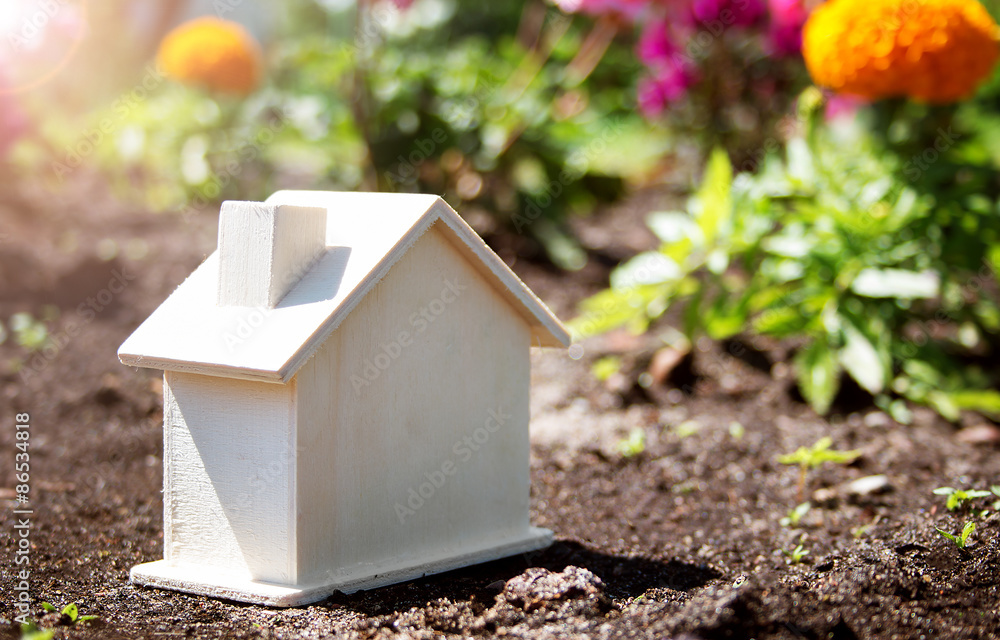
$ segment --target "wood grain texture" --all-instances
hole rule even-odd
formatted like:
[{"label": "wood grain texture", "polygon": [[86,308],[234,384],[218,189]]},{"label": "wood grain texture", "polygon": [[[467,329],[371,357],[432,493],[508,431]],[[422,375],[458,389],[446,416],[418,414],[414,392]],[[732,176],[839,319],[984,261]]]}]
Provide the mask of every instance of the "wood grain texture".
[{"label": "wood grain texture", "polygon": [[218,239],[219,266],[218,273],[218,305],[225,306],[261,307],[272,309],[321,256],[325,248],[327,214],[324,208],[266,204],[257,202],[227,201],[221,206]]},{"label": "wood grain texture", "polygon": [[487,547],[463,554],[421,558],[421,562],[395,570],[365,576],[359,579],[302,585],[281,585],[232,575],[206,566],[174,565],[165,560],[151,562],[135,566],[130,570],[130,579],[135,584],[174,590],[230,600],[279,607],[292,607],[319,601],[338,591],[349,594],[361,590],[373,589],[417,578],[541,549],[550,545],[553,539],[552,531],[533,527],[529,536]]},{"label": "wood grain texture", "polygon": [[299,571],[303,582],[345,582],[417,565],[430,559],[460,555],[532,537],[529,525],[529,329],[488,282],[447,240],[448,230],[439,222],[424,234],[395,267],[369,294],[297,375],[299,441],[297,478]]},{"label": "wood grain texture", "polygon": [[120,361],[130,365],[252,380],[288,382],[370,291],[406,253],[431,225],[443,221],[441,228],[483,278],[486,285],[509,302],[506,310],[527,322],[533,346],[566,346],[570,338],[558,320],[485,244],[439,197],[413,194],[381,194],[289,191],[276,193],[267,204],[327,207],[327,250],[316,265],[285,295],[275,308],[216,306],[219,265],[218,252],[212,254],[119,348]]},{"label": "wood grain texture", "polygon": [[118,350],[122,363],[164,369],[164,560],[132,568],[134,582],[279,606],[313,601],[333,591],[369,588],[545,546],[552,532],[529,526],[529,353],[531,346],[565,346],[570,336],[548,309],[439,197],[418,195],[280,191],[265,203],[226,203],[220,224],[220,246]]},{"label": "wood grain texture", "polygon": [[241,578],[292,584],[296,582],[294,477],[295,459],[295,385],[277,385],[170,372],[164,378],[164,559],[174,565],[206,567]]}]

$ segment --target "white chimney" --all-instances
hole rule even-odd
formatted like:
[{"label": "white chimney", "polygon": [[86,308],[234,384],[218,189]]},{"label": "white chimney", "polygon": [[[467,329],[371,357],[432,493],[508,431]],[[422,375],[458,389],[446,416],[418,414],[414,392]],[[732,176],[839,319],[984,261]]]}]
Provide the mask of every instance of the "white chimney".
[{"label": "white chimney", "polygon": [[301,278],[325,250],[326,224],[327,212],[326,208],[268,204],[257,202],[227,201],[222,204],[219,228],[219,256],[218,305],[223,306],[259,306],[274,308],[282,298]]}]

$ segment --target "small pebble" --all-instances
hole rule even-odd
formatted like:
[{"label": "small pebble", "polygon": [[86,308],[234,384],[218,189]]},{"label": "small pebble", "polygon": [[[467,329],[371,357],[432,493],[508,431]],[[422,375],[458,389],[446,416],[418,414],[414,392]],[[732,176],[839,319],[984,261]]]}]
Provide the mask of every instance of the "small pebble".
[{"label": "small pebble", "polygon": [[887,492],[892,490],[891,483],[886,475],[880,474],[859,478],[850,482],[844,487],[844,491],[850,495],[862,496]]}]

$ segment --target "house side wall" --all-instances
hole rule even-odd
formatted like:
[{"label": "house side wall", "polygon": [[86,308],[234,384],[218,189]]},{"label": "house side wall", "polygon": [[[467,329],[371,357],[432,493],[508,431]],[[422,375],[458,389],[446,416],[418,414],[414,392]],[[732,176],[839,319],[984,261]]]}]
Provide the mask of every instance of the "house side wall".
[{"label": "house side wall", "polygon": [[299,398],[298,555],[302,583],[328,582],[381,571],[493,546],[526,535],[529,529],[529,327],[481,275],[474,270],[435,226],[429,229],[358,306],[296,377]]},{"label": "house side wall", "polygon": [[293,505],[295,435],[293,427],[295,408],[294,385],[281,385],[172,372],[164,376],[164,523],[164,560],[226,570],[242,577],[285,584],[296,584]]}]

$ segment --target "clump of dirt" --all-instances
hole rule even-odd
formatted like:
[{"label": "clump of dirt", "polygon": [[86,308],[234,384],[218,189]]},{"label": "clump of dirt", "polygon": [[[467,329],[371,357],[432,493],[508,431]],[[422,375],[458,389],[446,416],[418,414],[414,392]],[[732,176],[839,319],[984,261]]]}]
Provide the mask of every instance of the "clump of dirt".
[{"label": "clump of dirt", "polygon": [[[31,414],[31,606],[34,617],[65,638],[231,637],[236,638],[642,637],[655,638],[995,638],[1000,628],[1000,517],[988,498],[950,513],[936,487],[987,488],[1000,478],[995,425],[969,415],[975,438],[917,407],[913,425],[900,425],[863,402],[843,402],[835,415],[822,419],[796,399],[787,363],[794,344],[703,343],[682,360],[666,353],[657,338],[614,334],[586,343],[579,361],[557,351],[533,357],[532,517],[535,524],[555,530],[557,543],[545,550],[368,592],[335,596],[310,606],[278,610],[132,586],[127,579],[130,566],[162,557],[161,384],[155,372],[127,370],[114,357],[117,346],[213,248],[217,211],[186,218],[128,210],[97,190],[76,201],[53,204],[47,197],[6,204],[5,218],[13,221],[0,246],[0,321],[21,310],[41,318],[50,304],[60,312],[48,329],[69,338],[48,353],[31,353],[11,339],[0,345],[0,429],[3,563],[0,637],[16,638],[13,509],[15,414]],[[611,259],[595,259],[582,273],[562,274],[545,265],[518,260],[513,268],[565,318],[575,302],[605,284]],[[777,463],[777,457],[829,435],[838,449],[860,449],[862,455],[849,465],[827,465],[808,475],[806,493],[813,507],[796,522],[781,523],[798,501],[798,470]],[[644,194],[635,206],[587,221],[582,234],[597,256],[628,256],[649,240],[635,233],[617,246],[609,230],[636,224],[659,196]],[[42,600],[60,607],[73,601],[99,621],[73,624],[43,616]],[[604,355],[624,355],[625,371],[603,382],[596,381],[588,367]],[[958,532],[968,520],[977,523],[967,550],[960,550],[934,529]],[[519,238],[490,238],[510,262]],[[101,293],[116,271],[128,283],[110,299]],[[652,386],[635,382],[656,361],[659,368]]]}]

